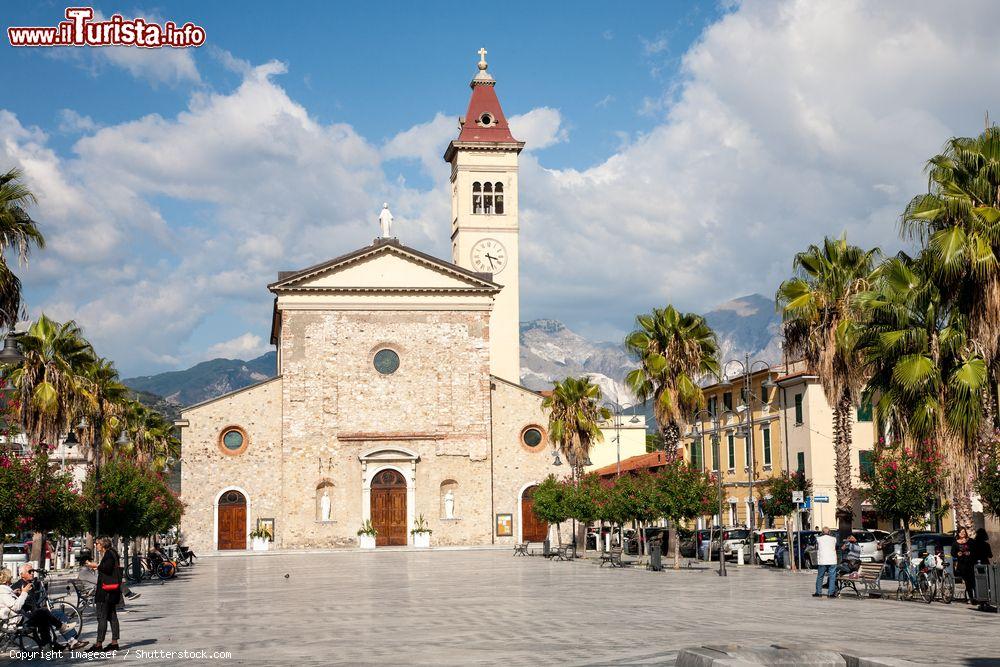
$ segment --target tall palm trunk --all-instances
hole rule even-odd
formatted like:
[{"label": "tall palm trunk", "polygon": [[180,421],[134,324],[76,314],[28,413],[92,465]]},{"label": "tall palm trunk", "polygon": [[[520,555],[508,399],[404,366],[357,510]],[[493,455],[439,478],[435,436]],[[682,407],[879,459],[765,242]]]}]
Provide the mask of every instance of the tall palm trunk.
[{"label": "tall palm trunk", "polygon": [[845,393],[835,407],[833,418],[833,427],[835,458],[835,484],[837,495],[836,515],[838,522],[838,532],[843,540],[851,533],[853,521],[853,493],[851,473],[852,427],[852,413],[853,407],[850,397]]},{"label": "tall palm trunk", "polygon": [[971,530],[973,526],[973,513],[971,499],[971,486],[969,478],[967,474],[960,472],[955,475],[953,482],[952,504],[956,514],[956,519],[958,526],[963,526]]}]

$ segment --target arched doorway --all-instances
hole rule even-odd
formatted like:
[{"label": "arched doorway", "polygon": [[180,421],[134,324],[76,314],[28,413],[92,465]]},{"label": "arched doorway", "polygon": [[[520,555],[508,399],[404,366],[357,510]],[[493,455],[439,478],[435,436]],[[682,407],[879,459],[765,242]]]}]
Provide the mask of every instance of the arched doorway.
[{"label": "arched doorway", "polygon": [[246,527],[247,515],[247,499],[241,492],[234,490],[228,490],[221,495],[218,501],[218,550],[238,550],[248,548],[246,543],[247,537]]},{"label": "arched doorway", "polygon": [[533,508],[533,496],[536,486],[531,486],[522,492],[521,505],[521,538],[522,542],[540,542],[547,539],[549,527],[547,523],[535,515]]},{"label": "arched doorway", "polygon": [[387,468],[376,473],[371,484],[370,509],[372,525],[377,529],[376,546],[405,546],[407,542],[407,491],[406,482],[402,474],[395,470]]}]

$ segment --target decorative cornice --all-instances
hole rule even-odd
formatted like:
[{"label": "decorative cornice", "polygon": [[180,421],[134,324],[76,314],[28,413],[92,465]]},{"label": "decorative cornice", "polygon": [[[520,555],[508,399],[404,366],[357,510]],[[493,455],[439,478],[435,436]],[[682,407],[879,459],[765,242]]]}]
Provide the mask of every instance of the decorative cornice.
[{"label": "decorative cornice", "polygon": [[378,442],[397,441],[424,440],[440,440],[445,439],[446,435],[442,433],[424,432],[352,432],[350,433],[342,433],[337,435],[338,440],[347,442],[356,441],[374,441]]}]

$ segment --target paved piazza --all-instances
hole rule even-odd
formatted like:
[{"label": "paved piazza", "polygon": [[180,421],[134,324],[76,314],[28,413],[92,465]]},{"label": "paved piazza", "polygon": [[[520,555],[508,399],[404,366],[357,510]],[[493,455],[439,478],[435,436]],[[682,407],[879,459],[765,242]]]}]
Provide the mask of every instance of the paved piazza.
[{"label": "paved piazza", "polygon": [[[861,647],[873,655],[893,655],[917,661],[956,665],[1000,664],[1000,618],[959,604],[815,599],[810,596],[814,576],[754,568],[730,568],[730,576],[722,581],[713,570],[656,573],[640,569],[610,570],[589,562],[551,562],[539,557],[513,558],[508,550],[401,551],[371,551],[202,558],[176,582],[143,584],[141,597],[123,617],[122,646],[143,650],[229,651],[233,657],[214,664],[237,663],[580,665],[613,664],[670,664],[680,648],[708,643],[804,642],[832,648]],[[89,619],[86,639],[93,639],[93,624]]]}]

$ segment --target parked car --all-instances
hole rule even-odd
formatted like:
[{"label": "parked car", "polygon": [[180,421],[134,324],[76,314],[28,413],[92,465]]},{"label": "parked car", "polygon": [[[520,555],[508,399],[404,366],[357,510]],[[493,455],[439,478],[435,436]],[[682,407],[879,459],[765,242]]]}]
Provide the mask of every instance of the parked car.
[{"label": "parked car", "polygon": [[783,529],[764,529],[755,533],[754,552],[754,562],[760,564],[766,564],[773,563],[775,554],[775,549],[780,539],[787,540],[787,532]]},{"label": "parked car", "polygon": [[710,559],[718,559],[721,530],[718,526],[713,529],[700,529],[682,538],[680,545],[681,555],[691,558],[702,558],[702,545],[707,543],[711,538],[713,542],[711,552]]},{"label": "parked car", "polygon": [[745,558],[750,558],[749,545],[750,531],[745,528],[730,527],[732,528],[723,528],[722,537],[722,551],[726,558],[737,559],[737,550],[742,545],[744,549]]},{"label": "parked car", "polygon": [[883,562],[886,556],[879,547],[880,541],[874,530],[859,529],[851,531],[861,549],[861,562]]},{"label": "parked car", "polygon": [[816,539],[821,533],[821,531],[810,530],[808,531],[798,531],[795,536],[794,541],[794,548],[796,551],[796,559],[803,569],[810,569],[816,567],[816,556],[817,548]]},{"label": "parked car", "polygon": [[15,543],[8,543],[3,545],[3,559],[4,567],[14,572],[14,568],[10,564],[18,564],[27,562],[28,557],[23,544]]}]

